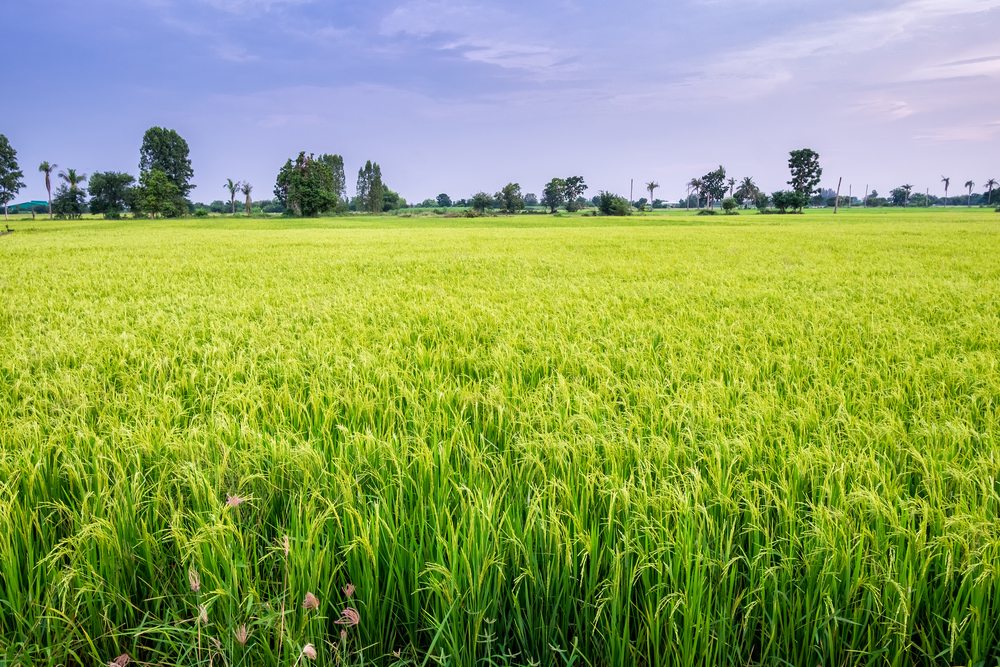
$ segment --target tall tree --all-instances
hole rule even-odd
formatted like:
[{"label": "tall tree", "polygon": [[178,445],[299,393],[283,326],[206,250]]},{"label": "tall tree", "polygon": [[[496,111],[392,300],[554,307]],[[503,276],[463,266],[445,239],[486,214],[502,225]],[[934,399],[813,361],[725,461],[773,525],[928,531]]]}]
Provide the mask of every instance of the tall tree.
[{"label": "tall tree", "polygon": [[136,204],[138,208],[152,217],[180,215],[181,210],[177,209],[181,202],[180,190],[166,173],[159,169],[144,171],[140,176],[140,182],[136,195]]},{"label": "tall tree", "polygon": [[971,206],[971,202],[972,190],[975,186],[975,184],[971,179],[964,184],[968,191],[968,195],[967,206]]},{"label": "tall tree", "polygon": [[240,191],[245,197],[245,211],[247,216],[252,215],[252,199],[251,195],[254,187],[248,182],[243,182],[240,187]]},{"label": "tall tree", "polygon": [[494,207],[496,202],[487,192],[478,192],[470,199],[470,205],[473,210],[481,214]]},{"label": "tall tree", "polygon": [[723,199],[726,193],[726,170],[720,165],[717,169],[709,173],[702,177],[702,186],[707,196],[709,208],[714,208],[714,202]]},{"label": "tall tree", "polygon": [[991,178],[986,181],[987,182],[983,185],[988,188],[989,193],[988,198],[988,206],[992,206],[992,198],[993,190],[997,187],[998,183],[996,179]]},{"label": "tall tree", "polygon": [[436,206],[443,208],[448,208],[452,206],[452,201],[449,195],[442,193],[437,196],[436,201]]},{"label": "tall tree", "polygon": [[[696,208],[702,208],[702,196],[705,191],[704,183],[701,178],[693,178],[688,184],[689,192],[695,193],[697,200]],[[690,199],[690,195],[689,193],[688,199]]]},{"label": "tall tree", "polygon": [[45,186],[47,191],[48,201],[48,209],[50,220],[53,216],[52,209],[52,182],[51,177],[58,165],[44,161],[39,166],[39,172],[44,174],[45,182]]},{"label": "tall tree", "polygon": [[347,195],[345,166],[343,157],[338,154],[322,154],[317,159],[327,165],[330,169],[333,176],[334,186],[334,191],[339,200],[346,201]]},{"label": "tall tree", "polygon": [[761,192],[759,188],[754,181],[753,178],[748,176],[743,178],[738,187],[735,193],[735,198],[748,209],[751,204],[755,203],[758,196]]},{"label": "tall tree", "polygon": [[645,185],[646,190],[650,193],[650,202],[654,202],[654,193],[660,186],[657,182],[653,181],[649,181]]},{"label": "tall tree", "polygon": [[85,194],[81,186],[87,179],[86,175],[78,172],[71,168],[57,174],[63,183],[57,189],[53,204],[53,210],[55,215],[61,218],[75,219],[81,217],[86,209],[86,203]]},{"label": "tall tree", "polygon": [[25,185],[23,181],[23,173],[20,169],[17,160],[17,152],[10,144],[8,138],[0,133],[0,204],[4,209],[4,218],[8,220],[8,205]]},{"label": "tall tree", "polygon": [[59,172],[59,177],[70,189],[78,189],[87,179],[87,175],[79,173],[74,169],[71,168],[64,171]]},{"label": "tall tree", "polygon": [[134,177],[127,173],[113,172],[96,172],[90,176],[88,188],[91,199],[89,204],[90,212],[96,214],[102,214],[107,218],[117,218],[127,208],[131,195],[131,187],[135,181]]},{"label": "tall tree", "polygon": [[375,214],[383,212],[384,206],[385,186],[383,182],[380,166],[376,163],[368,160],[364,167],[359,170],[356,190],[357,210]]},{"label": "tall tree", "polygon": [[525,208],[524,198],[521,191],[521,186],[517,183],[508,183],[496,194],[495,199],[498,205],[503,212],[510,214],[514,214]]},{"label": "tall tree", "polygon": [[242,185],[240,181],[234,181],[231,179],[227,179],[225,186],[230,196],[231,213],[235,216],[236,210],[236,197]]},{"label": "tall tree", "polygon": [[587,189],[584,178],[580,176],[573,176],[564,180],[564,189],[565,205],[568,212],[573,212],[580,209],[580,205],[579,200]]},{"label": "tall tree", "polygon": [[548,208],[553,215],[565,202],[566,192],[566,183],[564,179],[558,178],[554,178],[544,187],[541,203]]},{"label": "tall tree", "polygon": [[727,183],[729,190],[729,196],[734,198],[735,188],[737,182],[735,178],[730,177],[727,181]]},{"label": "tall tree", "polygon": [[950,185],[951,178],[949,177],[942,176],[941,181],[944,185],[945,197],[944,203],[946,207],[948,204],[948,193]]},{"label": "tall tree", "polygon": [[318,161],[311,155],[300,152],[294,163],[290,158],[278,174],[274,191],[275,198],[287,211],[296,216],[314,216],[331,211],[336,207],[338,199],[334,189],[334,181],[332,172],[326,163]]},{"label": "tall tree", "polygon": [[140,169],[143,173],[155,170],[161,170],[177,188],[180,196],[186,198],[194,187],[190,182],[194,172],[191,163],[188,144],[176,131],[160,127],[152,127],[145,133],[140,153]]},{"label": "tall tree", "polygon": [[807,148],[791,151],[788,164],[791,174],[791,180],[787,183],[798,193],[810,197],[815,193],[820,182],[823,171],[819,162],[819,154],[811,149]]}]

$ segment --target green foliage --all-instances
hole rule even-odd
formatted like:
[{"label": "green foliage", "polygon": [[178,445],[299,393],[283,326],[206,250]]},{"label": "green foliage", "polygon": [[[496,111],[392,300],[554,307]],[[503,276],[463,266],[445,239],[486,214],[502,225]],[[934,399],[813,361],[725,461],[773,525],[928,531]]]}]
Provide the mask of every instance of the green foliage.
[{"label": "green foliage", "polygon": [[325,164],[330,168],[333,179],[333,189],[338,199],[338,203],[347,201],[347,194],[346,175],[343,156],[336,154],[321,154],[317,159]]},{"label": "green foliage", "polygon": [[534,193],[527,193],[524,197],[524,202],[526,207],[535,207],[539,205],[539,200],[538,196]]},{"label": "green foliage", "polygon": [[[994,661],[1000,612],[1000,451],[997,220],[985,211],[897,211],[831,215],[815,212],[751,229],[653,219],[508,219],[409,222],[280,220],[46,224],[0,241],[4,275],[12,277],[0,314],[0,662],[14,666],[103,665],[126,652],[140,665],[263,667],[318,665],[624,665],[710,667],[758,665],[978,665]],[[334,622],[348,606],[361,615],[343,643]],[[300,657],[307,641],[320,653],[316,663]],[[317,597],[317,610],[302,608],[307,591]],[[246,623],[249,641],[241,647],[235,633]]]},{"label": "green foliage", "polygon": [[495,196],[495,201],[500,210],[508,214],[515,214],[524,209],[525,205],[524,198],[521,192],[521,186],[516,183],[508,183]]},{"label": "green foliage", "polygon": [[144,171],[140,176],[140,181],[135,194],[135,205],[140,210],[152,218],[181,216],[187,211],[179,189],[166,173],[158,169],[154,169],[150,171]]},{"label": "green foliage", "polygon": [[481,215],[494,207],[496,203],[493,197],[487,193],[483,192],[478,192],[470,199],[470,206],[473,211]]},{"label": "green foliage", "polygon": [[13,201],[18,192],[24,187],[23,174],[17,162],[17,153],[5,135],[0,134],[0,206],[4,207]]},{"label": "green foliage", "polygon": [[772,193],[771,198],[773,205],[779,212],[783,214],[791,212],[800,212],[804,207],[808,205],[809,199],[807,194],[794,191],[779,191]]},{"label": "green foliage", "polygon": [[754,198],[754,204],[758,211],[762,212],[767,210],[770,204],[770,197],[765,193],[758,190],[758,191]]},{"label": "green foliage", "polygon": [[706,199],[710,208],[714,206],[714,202],[723,199],[727,190],[726,171],[721,165],[717,169],[705,175],[700,179],[700,190],[702,194]]},{"label": "green foliage", "polygon": [[374,214],[383,212],[385,204],[385,188],[382,178],[380,166],[368,160],[363,168],[359,170],[356,190],[357,206],[358,210]]},{"label": "green foliage", "polygon": [[739,203],[734,197],[727,197],[722,200],[722,206],[726,214],[734,215],[737,214]]},{"label": "green foliage", "polygon": [[614,194],[606,191],[601,191],[598,196],[597,207],[601,214],[607,216],[627,216],[632,214],[632,207],[626,198]]},{"label": "green foliage", "polygon": [[311,155],[300,152],[294,163],[289,159],[278,174],[274,191],[275,199],[289,214],[299,217],[312,217],[332,211],[337,207],[338,197],[335,188],[334,176],[328,163],[317,160]]},{"label": "green foliage", "polygon": [[66,183],[62,183],[57,189],[52,202],[52,211],[55,217],[61,219],[78,219],[87,212],[87,205],[85,193],[83,189],[75,186],[72,187]]},{"label": "green foliage", "polygon": [[436,201],[436,205],[442,208],[450,208],[453,204],[452,200],[448,194],[442,193],[437,196]]},{"label": "green foliage", "polygon": [[555,213],[558,209],[566,203],[566,180],[559,178],[554,178],[544,187],[541,203],[549,209],[551,213]]},{"label": "green foliage", "polygon": [[91,199],[89,204],[90,212],[96,214],[103,214],[106,218],[115,219],[128,209],[131,198],[131,190],[135,180],[129,173],[110,172],[96,172],[90,176],[88,189]]},{"label": "green foliage", "polygon": [[564,197],[566,208],[568,212],[574,212],[580,210],[582,206],[581,200],[583,193],[588,189],[582,176],[573,176],[564,180]]},{"label": "green foliage", "polygon": [[194,174],[189,155],[189,147],[186,141],[174,130],[158,127],[152,127],[145,133],[140,153],[140,172],[144,173],[158,170],[165,174],[170,182],[177,188],[180,198],[187,198],[194,186],[189,183]]},{"label": "green foliage", "polygon": [[806,148],[789,152],[790,156],[788,164],[791,174],[791,179],[788,183],[795,192],[806,197],[806,201],[817,190],[823,171],[819,163],[819,154],[811,149]]}]

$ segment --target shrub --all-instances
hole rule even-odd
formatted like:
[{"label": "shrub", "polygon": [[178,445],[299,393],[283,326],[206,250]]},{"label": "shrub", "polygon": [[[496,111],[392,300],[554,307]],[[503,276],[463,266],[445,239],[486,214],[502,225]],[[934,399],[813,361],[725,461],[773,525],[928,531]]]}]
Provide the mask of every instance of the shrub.
[{"label": "shrub", "polygon": [[712,216],[717,215],[717,211],[713,209],[701,209],[696,215],[703,216]]},{"label": "shrub", "polygon": [[193,215],[197,218],[207,218],[209,215],[209,211],[205,209],[201,208],[196,210]]},{"label": "shrub", "polygon": [[808,203],[809,199],[807,195],[793,191],[777,191],[772,194],[771,198],[774,205],[780,213],[784,214],[789,212],[789,210],[800,212]]},{"label": "shrub", "polygon": [[736,215],[737,213],[738,203],[734,197],[728,197],[722,200],[722,206],[724,210],[727,215]]},{"label": "shrub", "polygon": [[601,191],[598,196],[599,200],[597,206],[601,214],[607,216],[627,216],[632,214],[632,208],[630,204],[625,198],[606,191]]}]

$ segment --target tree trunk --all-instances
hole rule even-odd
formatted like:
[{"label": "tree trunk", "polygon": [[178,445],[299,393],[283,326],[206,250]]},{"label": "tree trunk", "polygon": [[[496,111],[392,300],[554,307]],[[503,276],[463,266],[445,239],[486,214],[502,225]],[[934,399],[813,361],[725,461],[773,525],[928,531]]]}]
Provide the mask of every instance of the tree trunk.
[{"label": "tree trunk", "polygon": [[842,181],[842,176],[838,181],[838,185],[836,197],[835,202],[835,209],[834,213],[835,215],[839,212],[840,193]]},{"label": "tree trunk", "polygon": [[52,204],[51,183],[47,174],[46,177],[46,185],[48,196],[48,211],[50,219],[53,219]]}]

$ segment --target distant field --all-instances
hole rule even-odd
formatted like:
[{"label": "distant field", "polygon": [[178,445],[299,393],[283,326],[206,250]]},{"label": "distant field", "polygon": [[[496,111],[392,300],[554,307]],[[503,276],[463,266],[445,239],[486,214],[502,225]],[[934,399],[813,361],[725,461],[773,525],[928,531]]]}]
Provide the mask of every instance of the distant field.
[{"label": "distant field", "polygon": [[[482,219],[390,218],[85,222],[17,221],[0,241],[0,665],[104,665],[123,652],[148,665],[293,665],[311,642],[322,665],[844,665],[995,664],[1000,640],[1000,215],[982,209],[854,211],[786,216],[697,217],[680,212],[623,219],[530,216]],[[359,612],[357,627],[334,623],[348,605]],[[302,608],[307,591],[319,600],[318,610]]]}]

